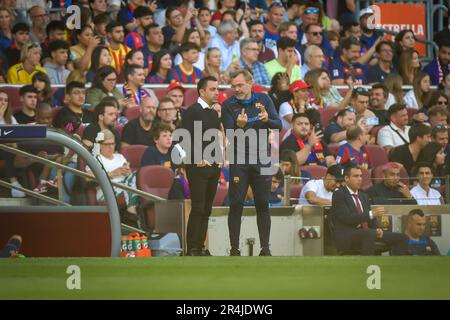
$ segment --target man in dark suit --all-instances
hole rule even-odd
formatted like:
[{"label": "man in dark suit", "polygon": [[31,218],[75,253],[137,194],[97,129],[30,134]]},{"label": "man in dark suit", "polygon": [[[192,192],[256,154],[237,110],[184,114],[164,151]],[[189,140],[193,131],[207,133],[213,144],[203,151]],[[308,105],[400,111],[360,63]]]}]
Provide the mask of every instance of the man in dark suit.
[{"label": "man in dark suit", "polygon": [[383,231],[378,225],[377,217],[381,217],[385,212],[384,207],[377,207],[371,211],[368,196],[360,190],[362,182],[362,172],[360,168],[354,165],[349,165],[344,170],[344,178],[346,185],[335,192],[332,199],[332,221],[334,225],[334,238],[336,247],[339,252],[346,253],[352,253],[357,252],[363,255],[374,255],[376,246],[376,241],[383,242],[391,248],[392,255],[402,255],[407,254],[407,239],[404,234]]},{"label": "man in dark suit", "polygon": [[[221,126],[220,117],[217,110],[218,98],[219,93],[218,88],[218,83],[216,78],[209,76],[201,79],[198,83],[197,87],[199,95],[198,101],[191,106],[183,115],[183,128],[189,131],[191,139],[191,150],[186,150],[188,154],[186,161],[186,171],[191,194],[191,202],[192,206],[187,227],[187,243],[188,255],[195,256],[210,256],[209,251],[204,249],[204,243],[208,227],[208,222],[217,188],[220,172],[219,163],[223,161],[213,161],[221,156],[216,154],[214,159],[204,159],[205,148],[211,143],[202,137],[208,129],[216,129],[219,137]],[[196,147],[200,148],[201,153],[192,150]],[[201,155],[201,159],[196,159],[197,154]],[[196,130],[199,124],[201,126],[200,130]]]}]

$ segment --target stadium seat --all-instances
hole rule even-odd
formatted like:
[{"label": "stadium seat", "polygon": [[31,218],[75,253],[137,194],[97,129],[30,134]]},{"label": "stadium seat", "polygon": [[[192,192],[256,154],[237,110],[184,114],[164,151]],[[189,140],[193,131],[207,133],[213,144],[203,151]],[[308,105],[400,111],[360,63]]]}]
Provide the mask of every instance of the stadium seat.
[{"label": "stadium seat", "polygon": [[6,87],[2,87],[2,89],[6,94],[7,92],[9,104],[11,108],[13,114],[21,110],[22,107],[19,94],[20,88],[18,87],[10,87],[4,86]]},{"label": "stadium seat", "polygon": [[199,96],[198,95],[197,89],[187,89],[185,92],[184,97],[184,101],[183,105],[187,108],[189,107],[196,102]]},{"label": "stadium seat", "polygon": [[408,118],[409,122],[413,121],[412,120],[412,117],[416,114],[418,113],[418,109],[411,108],[407,108]]},{"label": "stadium seat", "polygon": [[371,163],[371,168],[378,167],[376,166],[382,165],[388,162],[388,158],[384,148],[378,145],[366,145],[366,148],[368,152]]},{"label": "stadium seat", "polygon": [[303,165],[305,166],[301,166],[301,170],[302,170],[306,171],[310,173],[313,179],[322,179],[326,174],[327,168],[323,166],[315,165]]},{"label": "stadium seat", "polygon": [[228,188],[227,186],[219,185],[213,202],[213,206],[223,206],[224,201],[226,197],[228,194]]},{"label": "stadium seat", "polygon": [[298,200],[303,186],[302,184],[291,184],[290,189],[290,204],[293,205],[298,204]]},{"label": "stadium seat", "polygon": [[159,101],[166,96],[167,96],[167,93],[166,88],[156,88],[152,89],[154,92]]},{"label": "stadium seat", "polygon": [[[383,166],[381,165],[376,167],[372,170],[373,184],[375,184],[381,182],[384,178],[383,179],[382,168]],[[409,186],[409,177],[407,171],[402,167],[401,166],[400,173],[400,181]]]},{"label": "stadium seat", "polygon": [[367,190],[369,188],[373,185],[371,177],[371,170],[367,169],[362,169],[362,179],[363,177],[361,189],[363,190]]},{"label": "stadium seat", "polygon": [[328,127],[330,121],[335,115],[339,110],[339,108],[335,107],[328,107],[330,108],[320,109],[319,108],[321,122],[322,126],[325,130],[326,127]]},{"label": "stadium seat", "polygon": [[130,163],[131,170],[135,170],[140,168],[141,167],[141,163],[142,157],[148,146],[144,145],[130,145],[130,146],[123,148],[122,148],[121,152],[124,156]]},{"label": "stadium seat", "polygon": [[124,110],[124,115],[129,121],[139,117],[141,111],[140,107],[132,107]]}]

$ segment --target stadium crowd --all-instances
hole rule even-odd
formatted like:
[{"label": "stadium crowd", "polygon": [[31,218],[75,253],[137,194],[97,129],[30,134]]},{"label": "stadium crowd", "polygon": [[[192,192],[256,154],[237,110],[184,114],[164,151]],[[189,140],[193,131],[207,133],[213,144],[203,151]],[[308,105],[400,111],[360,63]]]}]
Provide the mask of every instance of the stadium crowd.
[{"label": "stadium crowd", "polygon": [[[170,199],[190,199],[189,184],[184,165],[175,165],[170,155],[176,145],[172,140],[172,133],[183,126],[183,117],[199,96],[197,89],[188,89],[185,85],[194,85],[207,76],[214,77],[220,85],[232,85],[232,89],[222,90],[219,96],[219,117],[223,111],[220,107],[235,98],[233,80],[241,69],[248,70],[253,92],[263,93],[273,104],[282,126],[278,141],[271,142],[280,153],[280,170],[272,179],[269,202],[272,207],[281,205],[286,174],[297,178],[291,181],[291,203],[332,205],[334,190],[351,177],[352,170],[342,173],[349,163],[361,169],[360,189],[366,191],[371,204],[408,204],[431,205],[444,203],[445,177],[450,171],[449,121],[450,77],[450,30],[446,28],[435,34],[434,39],[440,49],[430,63],[420,57],[414,30],[403,30],[391,40],[378,30],[369,29],[368,20],[374,13],[369,7],[356,13],[353,1],[337,1],[336,19],[330,19],[322,1],[289,0],[285,2],[226,0],[213,1],[189,0],[148,1],[144,0],[90,0],[68,1],[80,7],[80,28],[71,30],[64,20],[69,16],[62,10],[67,1],[23,0],[0,0],[0,82],[5,84],[0,90],[0,124],[42,124],[62,130],[77,139],[96,154],[112,180],[140,189],[139,169],[151,164],[172,169],[174,181],[169,194]],[[20,156],[0,151],[3,167],[2,178],[15,186],[25,186],[39,193],[46,193],[57,186],[56,170]],[[24,142],[20,149],[84,171],[86,166],[71,150],[51,145]],[[87,182],[66,171],[63,180],[65,202],[77,203],[89,201],[85,191]],[[139,198],[116,188],[117,195],[122,194],[127,212],[133,217],[141,204]],[[218,187],[228,188],[230,174],[226,166],[221,169]],[[244,198],[248,206],[256,204],[250,187]],[[12,188],[11,197],[26,197],[22,191]],[[423,214],[415,212],[408,221],[422,220]],[[102,194],[94,188],[94,201],[103,201]],[[226,197],[216,204],[230,203]],[[402,90],[403,85],[411,85],[411,90]],[[19,90],[6,85],[21,85]]]}]

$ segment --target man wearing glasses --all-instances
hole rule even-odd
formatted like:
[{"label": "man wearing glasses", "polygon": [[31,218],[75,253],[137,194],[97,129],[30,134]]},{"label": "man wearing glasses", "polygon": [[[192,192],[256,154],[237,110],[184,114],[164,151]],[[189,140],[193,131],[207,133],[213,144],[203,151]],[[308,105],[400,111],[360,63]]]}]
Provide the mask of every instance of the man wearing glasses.
[{"label": "man wearing glasses", "polygon": [[34,6],[28,11],[32,21],[30,36],[31,41],[36,42],[40,44],[45,40],[46,36],[46,28],[48,21],[48,15],[45,9],[39,6]]},{"label": "man wearing glasses", "polygon": [[[305,35],[307,40],[306,44],[302,45],[300,48],[300,52],[303,58],[305,54],[306,49],[311,46],[315,46],[319,47],[322,51],[324,55],[325,61],[325,68],[329,68],[328,67],[333,56],[333,50],[328,40],[325,36],[322,28],[319,24],[313,23],[306,27],[305,31]],[[305,59],[302,60],[305,61]]]},{"label": "man wearing glasses", "polygon": [[252,72],[254,78],[254,82],[257,84],[270,85],[271,81],[263,64],[258,61],[259,50],[258,44],[256,40],[251,38],[246,38],[240,41],[240,53],[241,51],[240,63],[241,67],[245,68]]},{"label": "man wearing glasses", "polygon": [[313,1],[308,1],[306,5],[306,7],[301,17],[302,23],[299,27],[298,32],[298,40],[301,45],[305,44],[307,43],[306,34],[306,28],[311,24],[318,24],[320,23],[319,18],[319,12],[320,4],[316,3]]},{"label": "man wearing glasses", "polygon": [[378,59],[378,63],[370,68],[368,72],[368,80],[369,84],[377,83],[381,82],[382,84],[389,74],[393,73],[397,73],[397,71],[393,65],[394,48],[391,42],[387,41],[381,41],[376,47],[376,52]]}]

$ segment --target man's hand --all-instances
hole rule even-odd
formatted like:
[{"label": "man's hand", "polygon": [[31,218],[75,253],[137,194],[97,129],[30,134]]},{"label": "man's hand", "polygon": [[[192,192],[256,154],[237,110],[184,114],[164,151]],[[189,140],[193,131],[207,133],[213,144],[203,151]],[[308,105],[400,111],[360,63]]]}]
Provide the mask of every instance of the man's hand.
[{"label": "man's hand", "polygon": [[206,167],[206,166],[210,167],[212,165],[206,160],[202,160],[196,165],[199,167]]},{"label": "man's hand", "polygon": [[259,120],[260,120],[264,123],[266,123],[268,121],[269,117],[267,112],[264,106],[262,105],[261,104],[259,116]]},{"label": "man's hand", "polygon": [[404,183],[400,182],[398,184],[398,190],[407,198],[412,198],[412,196],[409,189]]},{"label": "man's hand", "polygon": [[240,128],[244,128],[246,126],[248,119],[246,112],[245,114],[245,109],[242,109],[241,113],[238,115],[237,120],[237,126]]},{"label": "man's hand", "polygon": [[381,239],[383,236],[383,230],[381,228],[377,228],[376,231],[376,237],[377,239]]},{"label": "man's hand", "polygon": [[308,144],[312,147],[318,143],[322,139],[323,135],[321,131],[315,132],[315,128],[313,128],[311,133],[308,139]]},{"label": "man's hand", "polygon": [[375,217],[382,217],[385,213],[385,208],[383,207],[378,207],[372,210],[373,217],[374,216]]}]

